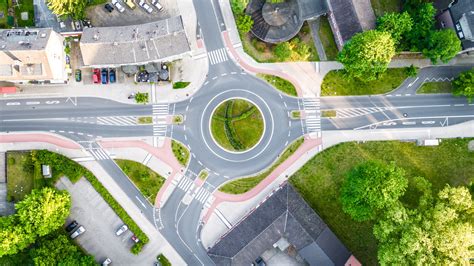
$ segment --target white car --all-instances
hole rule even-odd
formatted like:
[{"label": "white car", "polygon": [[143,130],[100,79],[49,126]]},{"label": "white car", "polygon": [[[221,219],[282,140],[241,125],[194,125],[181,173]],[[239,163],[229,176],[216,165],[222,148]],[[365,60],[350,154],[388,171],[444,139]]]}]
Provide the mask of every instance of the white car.
[{"label": "white car", "polygon": [[69,236],[73,239],[84,233],[86,231],[84,227],[82,226],[79,227]]},{"label": "white car", "polygon": [[123,225],[116,231],[116,235],[119,236],[128,230],[127,224],[126,226],[125,224]]},{"label": "white car", "polygon": [[159,0],[152,0],[151,3],[151,4],[157,8],[159,10],[157,11],[161,11],[163,10],[163,6],[157,1]]},{"label": "white car", "polygon": [[111,260],[110,258],[105,258],[107,259],[102,262],[102,266],[110,265],[112,261]]},{"label": "white car", "polygon": [[153,10],[144,0],[140,0],[138,4],[141,7],[147,11],[148,13],[152,13],[153,11]]},{"label": "white car", "polygon": [[116,5],[116,7],[120,13],[124,12],[125,10],[125,8],[117,1],[119,0],[112,0],[112,3],[115,7]]}]

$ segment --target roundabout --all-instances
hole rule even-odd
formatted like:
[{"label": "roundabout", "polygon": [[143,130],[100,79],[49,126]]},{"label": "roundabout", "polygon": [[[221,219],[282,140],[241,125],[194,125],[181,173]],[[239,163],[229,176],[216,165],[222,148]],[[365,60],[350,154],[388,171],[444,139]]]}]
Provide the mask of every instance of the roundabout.
[{"label": "roundabout", "polygon": [[234,98],[221,103],[213,112],[210,127],[213,140],[223,149],[230,152],[245,152],[251,149],[261,141],[264,131],[264,123],[265,123],[260,110],[256,105],[244,99]]}]

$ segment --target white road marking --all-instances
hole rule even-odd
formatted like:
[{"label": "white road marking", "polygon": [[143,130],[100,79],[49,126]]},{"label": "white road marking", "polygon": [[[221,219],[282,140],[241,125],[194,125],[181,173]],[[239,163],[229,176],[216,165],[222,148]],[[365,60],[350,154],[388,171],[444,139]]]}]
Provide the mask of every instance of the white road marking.
[{"label": "white road marking", "polygon": [[19,102],[7,102],[6,105],[8,106],[12,106],[21,105],[21,103]]}]

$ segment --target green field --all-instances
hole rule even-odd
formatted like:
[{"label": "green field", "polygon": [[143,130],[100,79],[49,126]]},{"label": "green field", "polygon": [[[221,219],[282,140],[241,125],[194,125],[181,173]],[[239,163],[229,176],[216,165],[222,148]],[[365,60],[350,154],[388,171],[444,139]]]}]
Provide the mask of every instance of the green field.
[{"label": "green field", "polygon": [[263,133],[264,122],[261,114],[257,107],[245,100],[239,99],[233,99],[225,102],[218,106],[213,114],[211,124],[211,132],[216,142],[223,148],[233,151],[242,151],[250,149],[258,143]]},{"label": "green field", "polygon": [[[321,217],[362,264],[377,265],[377,243],[372,233],[372,223],[368,222],[364,223],[355,222],[342,211],[339,195],[339,191],[346,173],[357,164],[367,160],[377,159],[388,163],[393,161],[398,166],[403,168],[406,172],[406,176],[412,181],[413,177],[420,176],[427,178],[433,185],[433,190],[438,191],[448,184],[455,186],[460,185],[467,185],[474,181],[474,152],[469,152],[467,146],[470,139],[453,139],[442,141],[439,147],[418,147],[413,143],[393,141],[379,142],[369,142],[358,144],[354,142],[344,143],[330,148],[315,156],[290,178],[290,182],[294,185],[306,201]],[[419,192],[409,185],[408,189],[402,201],[409,206],[414,206],[417,202]]]},{"label": "green field", "polygon": [[377,17],[382,16],[384,13],[389,12],[401,12],[402,2],[401,0],[371,0],[372,7],[376,16]]},{"label": "green field", "polygon": [[328,20],[327,16],[321,16],[320,19],[320,23],[319,36],[323,45],[326,56],[329,61],[335,60],[339,52],[339,51],[335,42],[334,36]]},{"label": "green field", "polygon": [[387,93],[397,88],[408,77],[405,68],[389,68],[385,73],[381,75],[377,80],[365,82],[349,77],[344,70],[331,70],[324,78],[321,87],[321,96],[335,96],[358,95],[370,95]]},{"label": "green field", "polygon": [[[14,6],[16,21],[19,27],[34,27],[35,25],[34,10],[34,5],[33,0],[20,0],[19,2],[18,0],[19,6]],[[21,17],[21,13],[23,12],[27,12],[28,14],[28,20],[22,20]]]},{"label": "green field", "polygon": [[171,146],[172,150],[175,157],[179,162],[182,166],[186,166],[189,160],[189,155],[190,155],[189,151],[184,145],[177,141],[173,140],[172,139]]},{"label": "green field", "polygon": [[452,83],[450,82],[425,82],[417,91],[417,93],[422,94],[441,93],[452,93]]},{"label": "green field", "polygon": [[7,152],[7,199],[10,201],[19,202],[35,188],[40,188],[44,185],[43,178],[40,172],[40,166],[35,167],[35,164],[32,159],[30,152],[17,152]]},{"label": "green field", "polygon": [[288,95],[293,96],[297,96],[297,92],[295,86],[289,81],[285,79],[281,78],[277,76],[264,74],[258,74],[256,75],[272,85],[273,86],[280,91]]},{"label": "green field", "polygon": [[224,184],[224,185],[219,188],[219,191],[224,192],[230,194],[241,194],[247,192],[253,188],[270,174],[282,163],[289,157],[303,144],[304,140],[302,137],[288,146],[278,159],[272,166],[261,173],[254,176],[237,179]]},{"label": "green field", "polygon": [[138,188],[142,194],[146,197],[149,202],[153,205],[159,190],[166,180],[151,169],[144,165],[140,163],[133,161],[128,160],[116,159],[116,162],[122,170]]}]

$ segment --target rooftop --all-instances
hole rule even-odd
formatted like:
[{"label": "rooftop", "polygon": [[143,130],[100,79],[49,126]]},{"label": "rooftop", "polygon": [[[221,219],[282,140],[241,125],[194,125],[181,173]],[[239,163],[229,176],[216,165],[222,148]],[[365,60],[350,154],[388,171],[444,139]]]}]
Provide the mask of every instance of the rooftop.
[{"label": "rooftop", "polygon": [[82,54],[85,65],[115,65],[140,64],[159,60],[184,53],[190,51],[189,44],[184,29],[181,16],[177,16],[164,20],[138,25],[114,27],[106,27],[86,28],[83,33],[80,44]]},{"label": "rooftop", "polygon": [[[463,49],[469,49],[474,48],[474,1],[470,0],[459,0],[453,4],[449,10],[453,20],[455,26],[454,30],[457,31],[458,35],[460,38],[462,43]],[[461,26],[461,29],[456,28]],[[459,32],[462,31],[462,33]]]},{"label": "rooftop", "polygon": [[342,265],[348,260],[351,254],[337,238],[324,222],[308,205],[299,195],[292,186],[287,184],[270,197],[254,211],[236,226],[208,251],[209,255],[217,265],[249,265],[258,257],[281,239],[285,238],[309,264],[327,262],[324,264]]},{"label": "rooftop", "polygon": [[4,50],[8,51],[27,50],[43,50],[46,46],[50,37],[52,29],[48,28],[43,28],[39,29],[6,29],[0,30],[0,51]]}]

